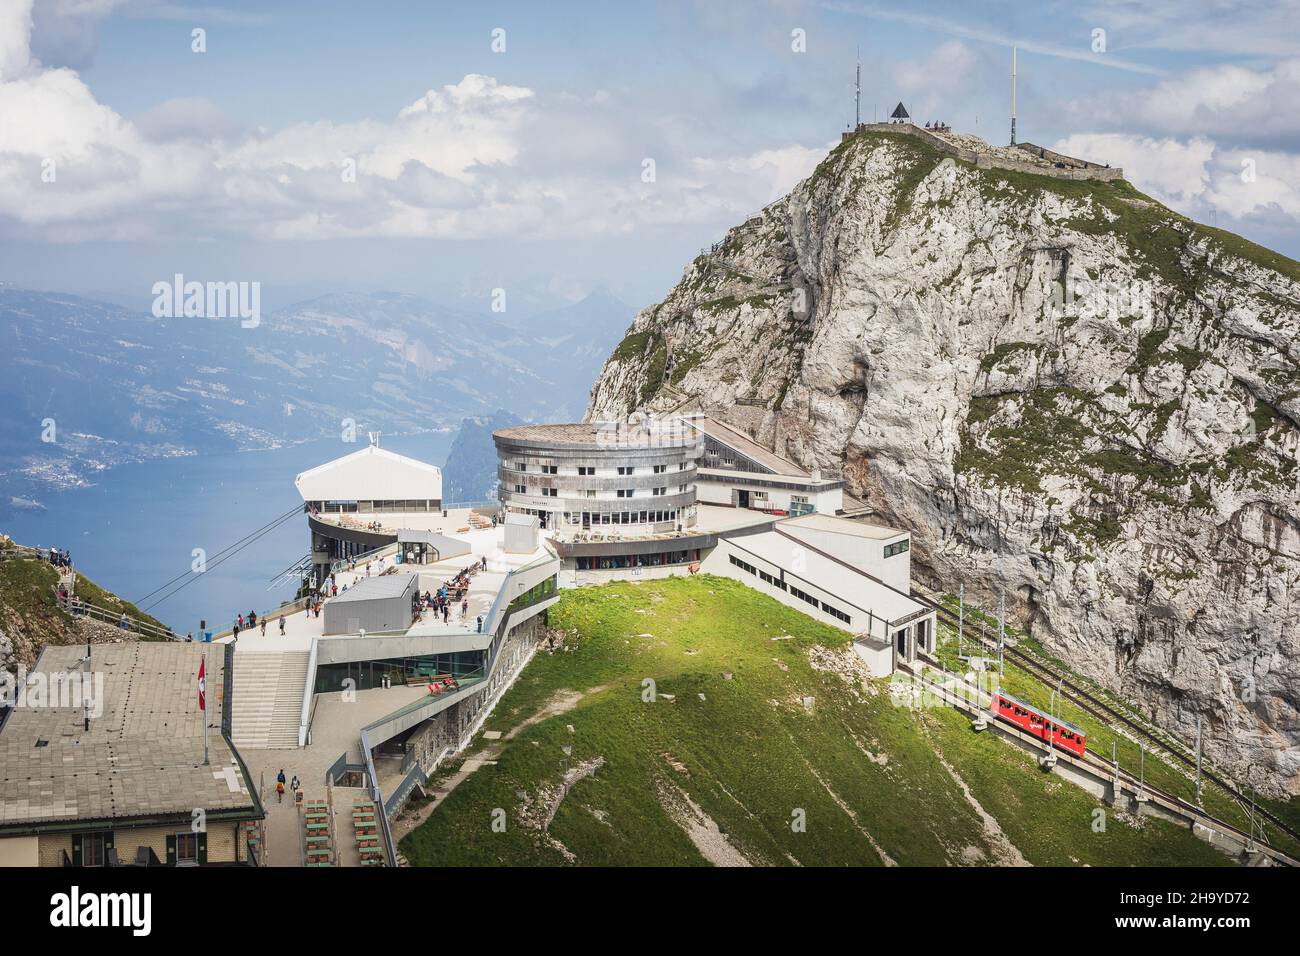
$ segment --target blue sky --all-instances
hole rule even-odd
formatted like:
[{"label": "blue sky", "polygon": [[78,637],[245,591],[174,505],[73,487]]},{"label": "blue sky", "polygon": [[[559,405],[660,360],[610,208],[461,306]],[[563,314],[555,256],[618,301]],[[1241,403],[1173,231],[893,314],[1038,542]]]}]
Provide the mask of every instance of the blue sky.
[{"label": "blue sky", "polygon": [[[864,119],[902,99],[918,120],[937,119],[1000,143],[1008,136],[1010,43],[1019,43],[1019,136],[1124,167],[1135,184],[1173,206],[1297,257],[1300,210],[1300,3],[1280,2],[885,3],[709,0],[649,3],[175,3],[145,0],[2,0],[0,9],[0,281],[143,301],[153,281],[179,271],[201,278],[258,279],[271,305],[339,288],[408,291],[474,307],[495,287],[516,288],[521,308],[544,308],[603,284],[639,308],[663,294],[693,254],[805,176],[851,118],[854,56],[862,50]],[[192,51],[193,29],[205,30],[206,52]],[[497,28],[505,30],[505,52],[490,47]],[[655,160],[655,182],[642,181],[645,160]],[[803,53],[791,48],[796,29],[807,37]],[[344,182],[339,169],[351,161],[358,176]]]}]

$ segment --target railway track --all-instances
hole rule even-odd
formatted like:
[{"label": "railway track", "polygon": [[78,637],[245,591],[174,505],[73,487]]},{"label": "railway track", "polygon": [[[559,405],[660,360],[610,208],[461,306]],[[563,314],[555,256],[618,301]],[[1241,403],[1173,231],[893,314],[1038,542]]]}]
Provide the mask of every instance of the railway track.
[{"label": "railway track", "polygon": [[[1131,773],[1120,768],[1091,752],[1085,751],[1082,758],[1072,757],[1099,772],[1108,775],[1118,775],[1132,787],[1139,789],[1213,824],[1222,831],[1233,833],[1244,842],[1255,840],[1255,836],[1228,822],[1212,815],[1202,808],[1181,797],[1147,783]],[[940,685],[925,677],[922,671],[919,677],[922,683],[943,695],[945,700],[954,693],[952,687]],[[988,695],[987,691],[967,685],[961,680],[961,686],[975,695],[975,709],[984,709],[980,695]],[[1283,851],[1270,847],[1275,854],[1274,858],[1294,867],[1298,861]],[[917,656],[937,668],[940,661],[923,652]],[[1025,737],[1030,736],[1014,725],[1008,725]],[[964,698],[968,707],[970,703],[969,698]]]},{"label": "railway track", "polygon": [[[1010,644],[1003,644],[1003,654],[1013,658],[1018,665],[1053,686],[1059,686],[1074,704],[1086,713],[1112,727],[1120,725],[1163,753],[1187,767],[1195,769],[1195,757],[1175,741],[1157,734],[1071,680],[1056,667]],[[1248,800],[1233,783],[1202,765],[1201,775],[1218,786],[1244,807]],[[958,627],[958,615],[942,604],[914,589],[911,598],[935,609],[937,616],[953,627]],[[1299,844],[1300,834],[1266,809],[1255,805],[1254,814],[1268,821]],[[996,647],[994,641],[972,637],[987,647]],[[1160,792],[1165,796],[1191,806],[1184,799]]]}]

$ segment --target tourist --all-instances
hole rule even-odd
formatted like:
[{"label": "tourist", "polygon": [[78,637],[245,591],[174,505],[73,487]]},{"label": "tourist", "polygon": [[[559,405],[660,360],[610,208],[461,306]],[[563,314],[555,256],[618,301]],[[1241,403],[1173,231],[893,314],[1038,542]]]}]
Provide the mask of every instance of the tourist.
[{"label": "tourist", "polygon": [[296,794],[300,789],[300,783],[299,779],[296,774],[292,778],[290,785],[290,789]]},{"label": "tourist", "polygon": [[482,633],[483,618],[481,615],[477,617],[476,633]]},{"label": "tourist", "polygon": [[255,611],[250,610],[248,618],[250,628],[251,627],[256,627],[257,623],[257,615]]},{"label": "tourist", "polygon": [[121,615],[119,622],[119,627],[124,630],[129,630],[129,622],[127,616],[124,611]]},{"label": "tourist", "polygon": [[237,617],[237,622],[238,628],[242,630],[244,626],[244,617],[242,613],[239,613]]},{"label": "tourist", "polygon": [[263,617],[260,623],[260,628],[261,636],[265,637],[267,624],[265,616]]},{"label": "tourist", "polygon": [[279,620],[279,627],[281,637],[285,636],[286,626],[285,618],[283,614],[282,614]]},{"label": "tourist", "polygon": [[278,803],[282,803],[283,797],[285,790],[285,784],[283,780],[283,774],[281,774],[281,779],[276,783],[277,801]]},{"label": "tourist", "polygon": [[463,598],[461,604],[461,616],[463,620],[466,617],[468,612],[468,602],[467,598]]},{"label": "tourist", "polygon": [[240,622],[236,622],[233,627],[232,631],[233,635],[233,640],[237,641],[241,628]]}]

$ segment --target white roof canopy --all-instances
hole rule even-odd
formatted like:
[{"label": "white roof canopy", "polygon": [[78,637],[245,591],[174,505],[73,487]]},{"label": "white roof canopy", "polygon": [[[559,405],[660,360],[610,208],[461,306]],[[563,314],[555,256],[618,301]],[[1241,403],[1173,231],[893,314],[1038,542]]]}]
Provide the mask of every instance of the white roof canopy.
[{"label": "white roof canopy", "polygon": [[370,445],[358,451],[308,470],[296,476],[295,485],[304,501],[353,501],[442,499],[442,476],[438,467]]}]

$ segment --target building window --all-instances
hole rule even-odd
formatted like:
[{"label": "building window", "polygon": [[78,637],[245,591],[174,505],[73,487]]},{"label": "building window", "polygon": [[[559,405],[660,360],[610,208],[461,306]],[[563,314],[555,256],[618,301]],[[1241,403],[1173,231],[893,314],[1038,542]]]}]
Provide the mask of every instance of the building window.
[{"label": "building window", "polygon": [[198,834],[193,832],[176,833],[175,839],[176,853],[176,861],[178,865],[198,865]]},{"label": "building window", "polygon": [[106,849],[111,843],[107,834],[101,832],[84,834],[74,838],[74,846],[76,839],[80,841],[81,850],[80,859],[80,865],[87,867],[98,867],[106,865]]},{"label": "building window", "polygon": [[578,476],[594,476],[595,472],[595,468],[592,466],[578,466],[577,470]]},{"label": "building window", "polygon": [[886,545],[883,550],[883,556],[886,558],[909,551],[910,547],[910,539]]},{"label": "building window", "polygon": [[526,494],[526,486],[519,484],[515,484],[515,492],[519,494]]},{"label": "building window", "polygon": [[660,474],[665,472],[667,466],[662,464],[653,466],[653,474]]},{"label": "building window", "polygon": [[542,488],[542,495],[547,497],[551,497],[553,498],[558,497],[558,489],[554,488]]},{"label": "building window", "polygon": [[666,492],[666,488],[663,487],[653,488],[653,496],[663,496]]},{"label": "building window", "polygon": [[544,465],[540,467],[543,474],[554,475],[558,474],[558,468],[554,465]]},{"label": "building window", "polygon": [[630,498],[634,496],[634,489],[617,489],[617,497],[622,498]]},{"label": "building window", "polygon": [[597,497],[597,494],[595,490],[586,490],[586,498],[593,499]]},{"label": "building window", "polygon": [[516,461],[516,470],[523,472],[527,472],[527,466],[526,462],[520,461]]},{"label": "building window", "polygon": [[632,475],[635,471],[634,467],[630,466],[619,466],[617,470],[618,475],[622,476],[625,475]]}]

